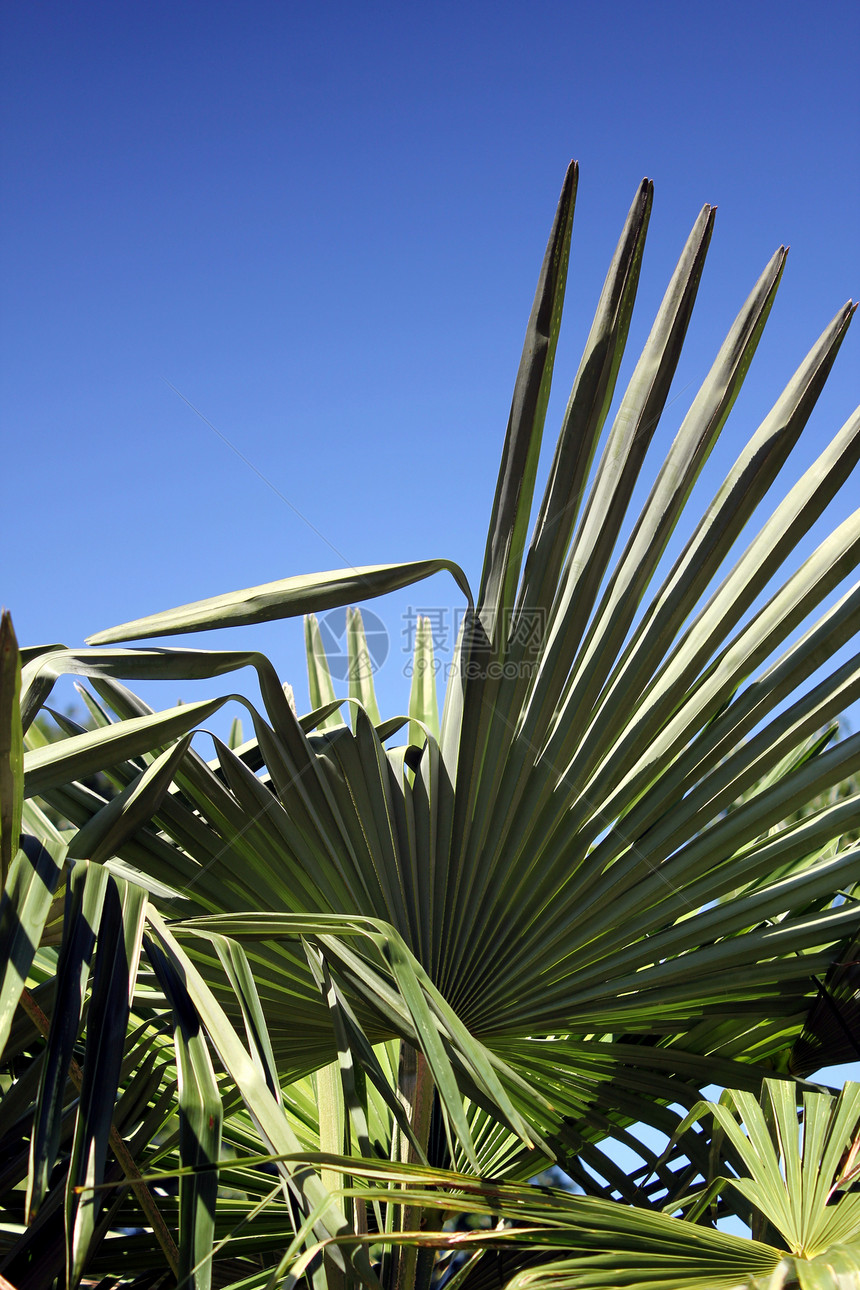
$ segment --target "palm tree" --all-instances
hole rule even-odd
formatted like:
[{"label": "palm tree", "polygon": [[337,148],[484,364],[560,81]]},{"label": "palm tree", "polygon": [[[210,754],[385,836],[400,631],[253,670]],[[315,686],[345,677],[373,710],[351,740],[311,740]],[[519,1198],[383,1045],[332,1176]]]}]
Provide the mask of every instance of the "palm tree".
[{"label": "palm tree", "polygon": [[[784,269],[785,249],[776,251],[737,316],[632,525],[627,513],[680,356],[715,219],[707,205],[696,220],[634,371],[611,417],[650,215],[653,186],[644,180],[629,211],[575,378],[528,549],[526,543],[563,302],[578,173],[571,164],[551,231],[517,377],[477,595],[454,562],[436,559],[296,577],[195,603],[97,633],[87,650],[23,650],[19,713],[26,731],[62,673],[88,677],[94,729],[28,751],[16,777],[16,734],[2,753],[4,867],[22,818],[26,839],[7,881],[7,970],[0,995],[0,1040],[19,1074],[0,1107],[0,1131],[31,1141],[31,1181],[23,1198],[20,1166],[7,1173],[8,1218],[0,1274],[49,1287],[63,1272],[38,1232],[66,1231],[68,1274],[145,1280],[156,1261],[198,1285],[421,1285],[553,1279],[564,1285],[743,1285],[775,1276],[826,1286],[828,1246],[798,1244],[772,1217],[761,1241],[714,1230],[714,1215],[749,1215],[756,1199],[723,1179],[744,1170],[743,1153],[690,1119],[709,1083],[757,1096],[769,1075],[797,1107],[792,1058],[802,1033],[807,1057],[824,996],[845,1010],[854,992],[838,974],[860,926],[856,889],[859,794],[834,792],[860,768],[860,735],[832,740],[834,718],[860,693],[859,659],[827,664],[860,625],[860,583],[834,598],[860,559],[860,511],[847,519],[794,569],[790,557],[858,462],[859,412],[757,525],[754,517],[808,420],[854,313],[846,304],[814,345],[667,568],[663,556],[750,365]],[[467,606],[439,724],[429,624],[418,631],[408,716],[380,719],[360,612],[349,610],[350,696],[337,700],[314,614],[381,595],[447,569]],[[312,712],[299,718],[270,661],[255,652],[119,647],[121,643],[302,615],[306,624]],[[254,667],[263,705],[233,694],[153,712],[123,682],[217,677]],[[254,738],[219,740],[209,762],[190,744],[195,731],[233,697],[248,710]],[[849,1194],[838,1200],[838,1274],[860,1278],[860,1223]],[[545,1195],[523,1185],[557,1161],[586,1195]],[[67,891],[62,945],[38,947],[56,888]],[[446,1231],[443,1222],[464,1211],[493,1229]],[[82,782],[100,770],[117,790],[109,802]],[[642,1124],[666,1135],[665,1160],[637,1134]],[[82,1071],[67,1075],[87,1006]],[[840,1119],[840,1151],[857,1139],[858,1118]],[[634,1147],[642,1165],[623,1170],[615,1143]],[[178,1178],[178,1196],[159,1196],[158,1172]],[[75,1117],[64,1110],[74,1077],[82,1087]],[[61,832],[44,815],[48,806],[74,825]],[[449,1250],[473,1252],[456,1269]]]}]

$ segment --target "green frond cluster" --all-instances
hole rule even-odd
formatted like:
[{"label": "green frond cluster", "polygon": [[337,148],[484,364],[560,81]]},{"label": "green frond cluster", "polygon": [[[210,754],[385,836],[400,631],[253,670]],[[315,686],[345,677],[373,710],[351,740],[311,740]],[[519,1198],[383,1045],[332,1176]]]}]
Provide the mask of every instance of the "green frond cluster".
[{"label": "green frond cluster", "polygon": [[[715,222],[711,206],[699,214],[625,389],[617,389],[651,213],[652,184],[640,185],[622,230],[571,390],[541,501],[534,494],[564,299],[578,171],[571,164],[549,238],[516,381],[478,587],[447,557],[301,575],[179,607],[95,634],[86,649],[18,648],[7,617],[0,642],[0,847],[5,888],[0,923],[1,1157],[0,1274],[14,1285],[290,1287],[295,1284],[460,1290],[494,1286],[739,1288],[860,1287],[855,1168],[860,1119],[855,1085],[834,1099],[795,1078],[852,1053],[860,927],[860,734],[838,738],[838,717],[860,694],[858,628],[860,511],[806,553],[805,539],[860,457],[860,412],[855,412],[804,474],[783,488],[789,455],[806,425],[852,319],[852,305],[839,309],[700,513],[690,516],[692,490],[733,408],[774,301],[786,260],[780,247],[751,290],[681,423],[637,516],[631,510],[679,362]],[[407,711],[386,719],[379,711],[362,614],[354,605],[448,571],[464,599],[464,618],[440,719],[431,623],[418,620]],[[291,690],[261,653],[125,643],[304,616],[311,712],[298,716]],[[34,725],[62,675],[86,678],[89,729],[65,718],[56,740]],[[214,697],[154,711],[126,683],[212,680]],[[321,614],[346,607],[348,694],[338,696],[321,634]],[[200,732],[228,702],[245,708],[226,741]],[[557,1162],[583,1195],[527,1186]],[[731,1213],[751,1223],[755,1239],[730,1235],[714,1225]],[[255,670],[260,702],[230,688],[245,667]],[[701,1090],[714,1082],[734,1092],[704,1110]]]}]

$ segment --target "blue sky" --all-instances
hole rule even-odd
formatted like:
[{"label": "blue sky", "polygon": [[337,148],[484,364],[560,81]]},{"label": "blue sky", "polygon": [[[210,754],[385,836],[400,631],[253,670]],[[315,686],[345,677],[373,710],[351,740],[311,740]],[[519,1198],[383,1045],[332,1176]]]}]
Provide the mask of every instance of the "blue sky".
[{"label": "blue sky", "polygon": [[[860,207],[860,19],[855,4],[631,4],[487,4],[103,3],[5,5],[2,10],[2,225],[4,492],[10,522],[0,591],[24,644],[55,639],[73,645],[98,628],[190,600],[314,569],[444,555],[460,561],[476,584],[510,396],[537,273],[566,163],[573,156],[582,164],[564,328],[546,437],[550,447],[611,252],[639,179],[653,177],[656,195],[629,354],[635,357],[684,240],[703,201],[720,206],[712,248],[658,451],[668,443],[738,308],[776,245],[792,243],[786,276],[752,370],[709,471],[728,465],[840,304],[860,291],[857,212]],[[443,576],[375,607],[391,633],[391,653],[378,678],[383,713],[404,709],[403,645],[410,609],[440,607],[452,616],[460,598]],[[857,404],[857,323],[789,471],[793,480]],[[241,637],[269,654],[305,702],[300,624],[282,622]],[[189,406],[190,402],[257,469],[252,469]],[[833,508],[839,517],[855,504],[847,493]]]}]

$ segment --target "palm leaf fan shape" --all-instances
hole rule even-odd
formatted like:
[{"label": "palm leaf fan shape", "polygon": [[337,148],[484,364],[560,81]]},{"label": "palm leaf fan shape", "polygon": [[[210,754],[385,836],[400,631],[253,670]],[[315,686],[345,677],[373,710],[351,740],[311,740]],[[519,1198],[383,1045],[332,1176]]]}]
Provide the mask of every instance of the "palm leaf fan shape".
[{"label": "palm leaf fan shape", "polygon": [[[853,471],[860,449],[860,414],[854,414],[791,488],[778,490],[789,454],[807,422],[853,317],[849,302],[823,331],[700,515],[688,516],[692,488],[731,412],[775,298],[786,256],[779,248],[752,289],[680,425],[637,517],[630,513],[683,347],[715,222],[712,207],[699,213],[625,389],[617,389],[651,211],[652,184],[640,185],[621,233],[568,401],[530,543],[528,533],[563,303],[578,171],[566,175],[530,317],[509,420],[477,597],[454,562],[436,559],[299,576],[180,607],[95,634],[89,650],[30,651],[23,674],[22,712],[31,721],[62,672],[88,676],[108,719],[99,729],[26,753],[25,788],[92,833],[108,806],[80,788],[81,776],[106,767],[124,790],[166,745],[208,721],[231,694],[154,713],[123,682],[224,676],[251,665],[259,678],[262,708],[242,697],[254,736],[235,749],[216,738],[213,762],[189,747],[174,769],[174,786],[115,854],[162,888],[153,898],[217,997],[228,998],[212,936],[245,939],[282,1078],[330,1063],[336,1051],[331,1009],[305,951],[321,957],[359,1043],[399,1035],[424,1053],[455,1137],[475,1167],[477,1156],[459,1099],[464,1095],[545,1154],[568,1154],[679,1099],[691,1107],[705,1082],[756,1088],[763,1069],[783,1068],[829,964],[858,929],[856,846],[833,851],[832,840],[858,827],[860,797],[855,793],[798,818],[798,810],[858,770],[860,735],[808,751],[809,740],[860,694],[859,656],[835,661],[860,626],[860,583],[843,590],[860,560],[860,511],[808,551],[803,539]],[[359,614],[351,614],[349,637],[357,670],[343,722],[311,617],[307,625],[313,713],[297,717],[269,660],[252,652],[117,647],[122,642],[311,614],[384,594],[446,570],[465,594],[466,617],[438,728],[433,687],[413,683],[406,745],[395,742],[407,719],[379,720]],[[663,559],[680,525],[677,557]]]}]

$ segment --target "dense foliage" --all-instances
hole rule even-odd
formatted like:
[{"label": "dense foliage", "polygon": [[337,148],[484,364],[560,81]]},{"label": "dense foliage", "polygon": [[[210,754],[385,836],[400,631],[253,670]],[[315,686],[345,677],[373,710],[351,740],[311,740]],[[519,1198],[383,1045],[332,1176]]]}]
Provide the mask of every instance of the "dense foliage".
[{"label": "dense foliage", "polygon": [[[839,738],[835,719],[860,693],[860,654],[835,661],[860,627],[860,583],[841,589],[860,561],[860,511],[845,520],[802,560],[792,558],[860,456],[860,413],[855,413],[804,475],[770,502],[842,343],[854,308],[840,308],[694,524],[686,516],[691,489],[730,413],[773,303],[786,259],[781,247],[755,284],[681,424],[637,519],[627,514],[679,360],[712,233],[714,210],[700,212],[624,393],[615,399],[651,209],[652,185],[643,182],[629,211],[576,375],[529,545],[527,539],[564,293],[578,173],[567,173],[527,330],[476,596],[460,567],[445,558],[293,577],[160,613],[92,636],[89,649],[17,648],[8,615],[3,623],[0,788],[2,861],[0,1274],[15,1286],[282,1286],[482,1289],[486,1285],[694,1287],[860,1286],[860,1202],[852,1192],[860,1140],[860,1088],[831,1095],[803,1081],[823,1065],[855,1056],[860,735]],[[406,586],[443,570],[452,573],[467,609],[439,722],[430,623],[418,626],[408,715],[380,718],[360,611],[348,611],[349,699],[336,698],[316,615]],[[270,661],[258,653],[123,644],[304,615],[312,711],[299,717]],[[253,667],[260,700],[221,687],[215,697],[154,711],[124,683],[224,677]],[[59,715],[60,739],[38,724],[57,678],[83,676],[90,729]],[[239,700],[254,736],[197,734],[224,705]],[[528,1185],[558,1163],[577,1190]],[[751,1224],[750,1239],[716,1227],[729,1214]],[[701,1100],[713,1083],[734,1091],[719,1106]],[[679,523],[680,553],[671,565],[663,556]]]}]

